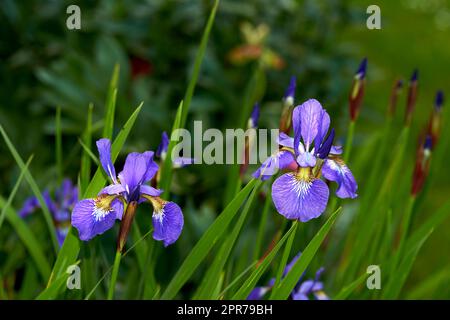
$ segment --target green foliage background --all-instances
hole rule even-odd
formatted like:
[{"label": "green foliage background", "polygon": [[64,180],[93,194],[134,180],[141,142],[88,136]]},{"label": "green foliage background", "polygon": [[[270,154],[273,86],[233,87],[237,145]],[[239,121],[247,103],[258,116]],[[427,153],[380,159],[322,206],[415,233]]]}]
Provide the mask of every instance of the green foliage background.
[{"label": "green foliage background", "polygon": [[[93,103],[93,141],[101,137],[109,82],[116,62],[120,65],[114,134],[115,136],[140,102],[145,102],[115,165],[120,168],[128,151],[156,150],[162,131],[170,131],[179,105],[191,77],[196,52],[212,5],[211,1],[154,0],[150,1],[78,1],[82,14],[82,30],[72,32],[65,27],[67,1],[23,1],[4,0],[0,11],[0,122],[23,159],[35,155],[29,169],[40,188],[53,190],[58,184],[55,157],[55,115],[57,106],[61,107],[61,122],[64,175],[77,181],[82,150],[78,140],[85,128],[89,103]],[[435,91],[440,88],[447,94],[450,69],[450,4],[446,1],[379,1],[382,17],[382,30],[366,29],[366,8],[372,1],[321,1],[265,0],[239,1],[225,0],[220,2],[191,104],[186,128],[192,128],[193,120],[202,120],[204,128],[235,128],[242,108],[244,92],[256,67],[256,62],[236,66],[228,60],[229,51],[245,42],[239,28],[243,22],[264,23],[271,28],[266,44],[286,62],[282,70],[266,69],[257,95],[262,104],[261,127],[276,128],[281,110],[280,100],[292,74],[298,77],[296,102],[313,97],[318,99],[331,115],[341,142],[345,140],[348,123],[347,99],[353,75],[362,57],[368,57],[369,63],[365,100],[357,126],[350,165],[358,181],[360,195],[364,195],[364,187],[376,149],[374,145],[383,125],[391,87],[396,78],[408,79],[413,69],[419,67],[419,96],[410,138],[398,187],[408,189],[415,155],[416,138],[431,113]],[[154,267],[158,284],[164,287],[169,283],[181,263],[207,228],[224,208],[224,195],[230,166],[190,166],[175,172],[171,188],[172,198],[182,206],[186,222],[182,237],[175,246],[165,249],[157,246],[158,260]],[[450,262],[446,253],[449,249],[448,221],[437,227],[418,255],[401,297],[426,298],[448,298],[450,274],[447,270]],[[5,223],[0,232],[0,273],[11,298],[34,298],[44,287],[11,225]],[[450,191],[448,180],[450,174],[445,155],[449,153],[448,129],[444,129],[438,158],[425,196],[420,199],[415,210],[417,228],[424,219],[443,206]],[[82,246],[81,256],[91,262],[95,260],[97,272],[86,283],[98,280],[111,264],[117,229],[96,240],[93,246]],[[242,270],[251,263],[251,245],[256,237],[264,202],[257,200],[255,211],[238,239],[234,256],[248,259],[235,259],[234,269]],[[0,192],[6,199],[22,173],[4,143],[0,147]],[[320,254],[312,262],[310,269],[324,265],[330,271],[326,283],[332,296],[340,291],[343,283],[333,278],[336,266],[332,257],[341,253],[337,251],[330,255]],[[298,227],[293,252],[303,249],[328,216]],[[26,221],[46,251],[51,252],[51,244],[42,218],[37,215]],[[131,76],[131,56],[137,56],[151,63],[151,74],[135,78]],[[286,228],[285,221],[271,208],[264,249],[278,229]],[[184,287],[180,297],[191,297],[201,280],[207,264],[201,265]],[[359,204],[346,201],[336,223],[337,233],[345,229],[346,219],[352,216]],[[18,210],[23,200],[32,194],[27,184],[22,183],[12,206]],[[141,207],[137,222],[144,234],[149,223],[150,209]],[[135,259],[124,259],[119,284],[135,267]],[[397,112],[396,123],[400,129],[406,96],[403,92]],[[132,298],[133,286],[119,288],[119,297]],[[406,199],[405,193],[399,193],[399,203],[392,212],[401,212]],[[396,153],[394,136],[388,149],[393,157]],[[368,298],[362,292],[351,297]],[[134,277],[129,283],[139,283]],[[53,266],[54,256],[48,263]]]}]

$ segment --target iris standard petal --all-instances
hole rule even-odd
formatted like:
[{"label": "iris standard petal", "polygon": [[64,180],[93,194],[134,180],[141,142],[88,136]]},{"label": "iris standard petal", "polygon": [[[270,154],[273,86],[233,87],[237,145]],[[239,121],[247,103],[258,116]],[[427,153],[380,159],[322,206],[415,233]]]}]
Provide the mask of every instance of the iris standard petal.
[{"label": "iris standard petal", "polygon": [[314,167],[316,164],[316,158],[312,153],[308,152],[300,152],[296,160],[299,166],[302,167]]},{"label": "iris standard petal", "polygon": [[301,179],[294,173],[287,173],[276,179],[272,186],[272,195],[273,201],[278,212],[289,219],[297,219],[303,222],[308,221],[319,216],[325,211],[329,195],[329,191],[327,185],[319,179],[311,178]]},{"label": "iris standard petal", "polygon": [[157,165],[153,163],[153,152],[149,152],[139,153],[135,152],[128,154],[122,172],[119,173],[119,178],[121,183],[125,188],[130,195],[136,190],[138,186],[147,181],[156,173],[157,169]]},{"label": "iris standard petal", "polygon": [[309,150],[310,146],[319,132],[322,123],[323,113],[323,109],[321,105],[317,100],[313,99],[309,99],[300,106],[295,109],[299,108],[300,124],[301,136],[305,145],[306,150]]},{"label": "iris standard petal", "polygon": [[322,109],[321,115],[319,119],[318,127],[318,131],[317,135],[315,139],[315,145],[316,151],[322,142],[327,134],[330,124],[330,118],[328,114],[325,109]]},{"label": "iris standard petal", "polygon": [[103,138],[96,142],[100,158],[100,161],[104,170],[114,183],[115,181],[116,183],[116,174],[114,166],[111,159],[111,143],[109,139]]},{"label": "iris standard petal", "polygon": [[358,187],[355,179],[352,173],[342,160],[337,158],[335,159],[327,159],[324,163],[322,170],[322,175],[328,180],[336,182],[339,185],[336,191],[336,195],[340,198],[356,198],[357,196],[356,192]]},{"label": "iris standard petal", "polygon": [[114,201],[115,203],[109,207],[103,206],[98,199],[84,199],[76,204],[72,213],[71,220],[72,225],[78,230],[80,239],[84,241],[88,241],[97,235],[101,234],[113,227],[115,220],[123,215],[123,206],[120,201]]},{"label": "iris standard petal", "polygon": [[165,247],[175,242],[179,237],[181,233],[183,227],[184,221],[182,212],[180,208],[176,203],[170,202],[165,202],[159,210],[155,210],[152,218],[154,230],[153,234],[153,238],[159,241],[163,241]]},{"label": "iris standard petal", "polygon": [[252,174],[253,177],[264,181],[274,175],[280,170],[287,168],[291,163],[295,161],[293,154],[289,151],[285,150],[282,150],[271,156]]}]

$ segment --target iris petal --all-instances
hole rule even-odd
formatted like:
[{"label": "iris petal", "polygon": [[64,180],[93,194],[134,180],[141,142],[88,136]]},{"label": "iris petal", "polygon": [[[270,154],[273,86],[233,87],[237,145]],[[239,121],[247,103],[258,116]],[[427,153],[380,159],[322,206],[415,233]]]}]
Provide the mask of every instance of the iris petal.
[{"label": "iris petal", "polygon": [[179,206],[172,202],[166,202],[160,210],[155,210],[152,218],[154,230],[153,234],[153,238],[159,241],[163,241],[165,247],[175,242],[179,237],[181,233],[183,227],[184,221],[182,212]]},{"label": "iris petal", "polygon": [[322,168],[322,173],[324,177],[328,180],[332,181],[337,182],[338,186],[336,191],[336,195],[340,198],[356,198],[357,196],[356,192],[358,187],[355,179],[352,173],[348,167],[340,160],[327,159],[324,164]]},{"label": "iris petal", "polygon": [[157,164],[153,162],[153,152],[149,151],[148,152],[140,153],[135,152],[131,153],[127,156],[123,170],[119,173],[119,177],[121,184],[127,188],[127,192],[131,194],[135,189],[143,183],[147,182],[154,176],[158,169]]},{"label": "iris petal", "polygon": [[115,181],[116,183],[116,174],[114,166],[112,162],[111,155],[111,143],[109,139],[104,138],[99,140],[96,143],[99,152],[100,160],[100,161],[104,170],[114,183]]},{"label": "iris petal", "polygon": [[290,151],[282,150],[271,156],[252,174],[253,177],[258,179],[260,178],[263,182],[269,178],[277,173],[278,171],[287,168],[295,160],[293,155]]},{"label": "iris petal", "polygon": [[303,222],[308,221],[319,216],[325,211],[329,195],[329,191],[327,185],[322,181],[318,179],[313,179],[309,181],[296,177],[294,173],[287,173],[276,179],[272,186],[272,195],[273,201],[278,212],[289,219],[297,219]]},{"label": "iris petal", "polygon": [[113,227],[115,220],[120,219],[123,213],[123,206],[121,202],[117,200],[113,201],[112,206],[108,209],[100,207],[95,199],[84,199],[76,204],[72,213],[71,222],[74,227],[78,230],[80,239],[84,241],[88,241],[97,235],[101,234]]}]

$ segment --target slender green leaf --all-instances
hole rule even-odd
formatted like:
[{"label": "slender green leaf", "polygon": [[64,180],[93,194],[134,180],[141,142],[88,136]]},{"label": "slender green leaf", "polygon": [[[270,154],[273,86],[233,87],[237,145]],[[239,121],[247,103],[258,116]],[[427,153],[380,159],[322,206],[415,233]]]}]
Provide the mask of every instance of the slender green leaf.
[{"label": "slender green leaf", "polygon": [[[94,163],[96,158],[90,150],[91,146],[92,134],[92,122],[93,104],[91,103],[88,107],[88,112],[86,124],[86,127],[83,133],[82,139],[79,139],[79,141],[84,150],[82,154],[81,164],[80,171],[80,177],[81,185],[80,183],[81,194],[83,194],[89,182],[91,171],[91,163],[90,158],[93,158]],[[98,166],[98,160],[97,163]]]},{"label": "slender green leaf", "polygon": [[[44,280],[48,279],[51,271],[51,268],[48,262],[48,258],[45,253],[40,243],[36,238],[33,233],[28,227],[23,219],[19,217],[15,211],[11,207],[7,207],[5,211],[6,218],[9,223],[14,229],[17,233],[20,239],[24,245],[27,249],[31,257],[34,261],[39,272]],[[0,196],[0,207],[5,208],[7,205],[7,201]]]},{"label": "slender green leaf", "polygon": [[59,249],[59,245],[56,236],[56,232],[52,216],[49,211],[46,202],[45,202],[37,184],[29,171],[26,167],[25,164],[7,135],[2,125],[0,125],[0,131],[10,151],[21,170],[25,172],[25,178],[27,181],[34,194],[38,200],[44,216],[52,243],[55,251],[57,253]]},{"label": "slender green leaf", "polygon": [[183,100],[184,102],[184,108],[182,114],[181,123],[181,127],[184,127],[187,117],[190,105],[199,74],[201,65],[203,60],[210,33],[214,22],[215,17],[219,2],[219,0],[215,0],[213,7],[211,11],[205,28],[202,37],[199,48],[196,55],[193,71]]},{"label": "slender green leaf", "polygon": [[55,146],[56,144],[55,152],[57,168],[58,178],[58,183],[61,183],[63,178],[63,174],[62,153],[62,140],[61,119],[61,108],[58,106],[56,110],[55,125]]},{"label": "slender green leaf", "polygon": [[317,233],[307,246],[303,252],[290,271],[281,282],[279,286],[273,288],[274,292],[272,298],[275,299],[279,299],[283,300],[288,298],[301,276],[304,272],[315,255],[321,244],[330,230],[334,223],[341,208],[338,208],[330,217],[327,221]]},{"label": "slender green leaf", "polygon": [[348,285],[342,288],[342,289],[334,298],[334,300],[343,300],[347,299],[354,290],[364,282],[368,276],[367,273],[363,273],[361,276],[354,281]]},{"label": "slender green leaf", "polygon": [[33,158],[32,154],[27,161],[25,165],[25,169],[21,171],[20,175],[15,184],[12,191],[9,196],[6,203],[2,208],[0,215],[0,230],[2,225],[7,212],[7,211],[11,205],[14,198],[19,188],[24,177],[25,173],[29,166]]},{"label": "slender green leaf", "polygon": [[251,292],[257,284],[257,283],[271,263],[279,251],[286,241],[294,231],[296,227],[296,224],[293,224],[292,226],[285,234],[270,252],[262,261],[247,279],[238,291],[234,295],[231,300],[242,300],[246,299]]},{"label": "slender green leaf", "polygon": [[113,132],[114,126],[114,119],[116,103],[117,93],[117,88],[120,70],[120,64],[115,64],[112,76],[110,82],[106,100],[105,107],[106,111],[103,132],[103,137],[105,138],[112,139]]},{"label": "slender green leaf", "polygon": [[258,180],[249,197],[241,213],[237,222],[234,226],[232,231],[223,243],[218,253],[215,258],[213,264],[209,268],[195,296],[195,299],[217,299],[219,296],[210,296],[216,287],[223,269],[227,261],[242,228],[254,199],[255,195],[258,191],[261,184],[261,180]]},{"label": "slender green leaf", "polygon": [[215,244],[221,237],[227,229],[228,226],[246,198],[255,186],[257,181],[253,179],[238,194],[229,204],[203,235],[189,254],[167,287],[161,298],[165,300],[174,298],[181,288],[198,267]]}]

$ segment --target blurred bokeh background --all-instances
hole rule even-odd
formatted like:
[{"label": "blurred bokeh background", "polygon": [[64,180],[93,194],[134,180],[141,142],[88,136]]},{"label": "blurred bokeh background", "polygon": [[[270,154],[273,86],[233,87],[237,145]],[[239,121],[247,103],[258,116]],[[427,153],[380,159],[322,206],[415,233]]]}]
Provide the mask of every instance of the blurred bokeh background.
[{"label": "blurred bokeh background", "polygon": [[[88,104],[94,103],[94,138],[100,138],[108,85],[115,63],[121,65],[115,125],[116,133],[138,104],[144,100],[144,107],[123,151],[157,149],[162,131],[170,131],[177,106],[182,98],[189,79],[194,58],[212,1],[162,0],[76,1],[81,10],[82,30],[67,30],[66,25],[66,9],[73,1],[2,0],[0,10],[0,121],[24,159],[34,153],[31,171],[41,188],[54,188],[56,183],[55,148],[55,114],[57,106],[61,106],[65,175],[76,182],[79,168],[81,148],[77,140],[85,127]],[[202,120],[204,128],[233,128],[242,105],[243,93],[257,67],[262,69],[258,100],[262,103],[261,127],[277,128],[283,94],[291,76],[297,76],[297,102],[313,97],[321,101],[333,118],[340,139],[344,139],[348,122],[347,98],[353,76],[362,57],[367,57],[369,62],[365,100],[357,127],[354,152],[358,153],[358,145],[365,143],[384,121],[391,88],[397,78],[408,79],[414,68],[419,68],[419,94],[414,127],[416,135],[428,119],[436,90],[441,89],[449,96],[450,52],[450,2],[445,0],[357,1],[324,0],[320,1],[268,0],[221,0],[189,113],[188,128],[194,120]],[[193,223],[208,225],[220,206],[228,166],[192,166],[176,174],[173,190],[193,212]],[[427,243],[417,260],[409,282],[413,283],[449,264],[450,236],[446,231],[450,226],[449,221]],[[450,167],[443,165],[439,174],[434,176],[429,196],[421,204],[425,215],[438,207],[450,193]],[[0,194],[7,196],[17,179],[19,171],[6,146],[0,143]],[[381,9],[382,30],[368,30],[366,26],[366,7],[376,3]],[[17,198],[17,207],[31,192],[24,183]],[[410,147],[411,163],[405,165],[405,174],[411,175],[415,144],[415,138]],[[448,278],[435,298],[449,297]],[[400,125],[405,102],[403,93],[397,114]],[[370,162],[359,168],[356,175],[360,177],[370,168]],[[118,161],[118,168],[124,159],[122,155]]]}]

